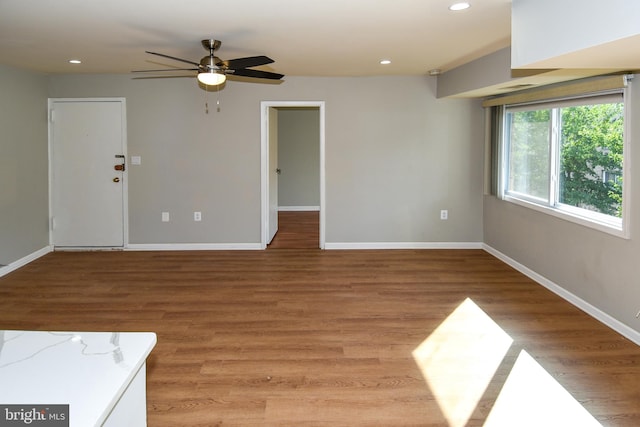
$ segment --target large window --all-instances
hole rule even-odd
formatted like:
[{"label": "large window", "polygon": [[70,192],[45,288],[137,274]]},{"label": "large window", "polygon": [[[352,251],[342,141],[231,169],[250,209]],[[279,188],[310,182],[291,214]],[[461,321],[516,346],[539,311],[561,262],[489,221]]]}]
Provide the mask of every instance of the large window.
[{"label": "large window", "polygon": [[622,231],[623,197],[624,123],[625,111],[622,90],[617,92],[553,101],[504,106],[503,129],[501,193],[505,198],[551,211],[555,214]]}]

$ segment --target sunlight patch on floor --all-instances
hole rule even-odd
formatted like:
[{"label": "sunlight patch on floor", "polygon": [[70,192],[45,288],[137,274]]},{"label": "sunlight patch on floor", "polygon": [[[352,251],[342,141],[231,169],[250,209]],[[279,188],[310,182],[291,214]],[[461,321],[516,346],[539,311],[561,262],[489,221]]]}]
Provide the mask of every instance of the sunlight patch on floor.
[{"label": "sunlight patch on floor", "polygon": [[541,366],[523,349],[519,355],[483,427],[510,427],[516,424],[520,427],[556,426],[561,427],[571,426],[590,427],[601,427],[601,425],[592,415]]},{"label": "sunlight patch on floor", "polygon": [[413,351],[413,356],[436,399],[450,427],[464,427],[467,423],[513,341],[496,323],[471,300],[467,298],[425,341]]},{"label": "sunlight patch on floor", "polygon": [[[411,353],[450,427],[465,427],[476,409],[501,364],[506,363],[505,357],[513,344],[513,339],[468,297],[439,325],[437,329]],[[485,422],[482,427],[540,427],[564,427],[568,426],[603,427],[592,415],[540,365],[526,351],[521,350]]]}]

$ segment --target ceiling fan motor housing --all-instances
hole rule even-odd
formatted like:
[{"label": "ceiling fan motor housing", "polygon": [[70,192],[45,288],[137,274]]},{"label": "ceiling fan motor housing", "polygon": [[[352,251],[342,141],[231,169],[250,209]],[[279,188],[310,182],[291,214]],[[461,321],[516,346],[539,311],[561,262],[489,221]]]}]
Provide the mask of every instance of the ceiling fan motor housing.
[{"label": "ceiling fan motor housing", "polygon": [[200,68],[204,71],[205,71],[216,70],[214,71],[222,70],[222,67],[219,65],[222,65],[222,61],[218,57],[211,55],[212,56],[207,56],[203,57],[200,61]]}]

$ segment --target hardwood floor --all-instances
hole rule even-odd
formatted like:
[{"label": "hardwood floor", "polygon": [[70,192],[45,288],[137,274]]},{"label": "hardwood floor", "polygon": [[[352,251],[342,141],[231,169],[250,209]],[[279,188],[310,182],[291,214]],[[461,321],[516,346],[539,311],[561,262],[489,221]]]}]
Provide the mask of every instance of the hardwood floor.
[{"label": "hardwood floor", "polygon": [[[148,362],[148,426],[153,427],[200,426],[432,426],[530,425],[535,416],[548,415],[552,421],[567,415],[572,422],[547,422],[539,425],[585,426],[563,401],[561,411],[554,409],[553,384],[539,384],[545,377],[537,371],[512,391],[527,361],[520,357],[523,350],[562,387],[604,426],[640,426],[640,348],[482,250],[323,251],[312,249],[284,249],[259,251],[147,252],[53,252],[0,279],[0,329],[123,331],[156,331],[159,340]],[[519,409],[510,423],[500,425],[492,416],[510,406]],[[516,400],[506,403],[503,386]]]},{"label": "hardwood floor", "polygon": [[319,211],[280,211],[278,214],[278,231],[272,241],[268,246],[268,249],[319,249]]}]

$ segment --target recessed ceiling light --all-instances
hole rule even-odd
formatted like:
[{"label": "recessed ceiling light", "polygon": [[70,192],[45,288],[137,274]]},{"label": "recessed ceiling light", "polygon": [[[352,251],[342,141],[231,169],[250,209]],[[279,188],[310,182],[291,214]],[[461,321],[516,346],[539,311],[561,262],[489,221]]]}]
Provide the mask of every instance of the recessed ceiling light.
[{"label": "recessed ceiling light", "polygon": [[69,63],[74,64],[81,64],[81,60],[77,59],[72,59],[68,61]]},{"label": "recessed ceiling light", "polygon": [[442,73],[441,69],[432,69],[428,71],[428,74],[431,76],[437,76],[441,74]]},{"label": "recessed ceiling light", "polygon": [[456,3],[449,6],[449,10],[454,11],[458,11],[468,9],[470,6],[470,4],[466,2],[459,2],[461,3]]},{"label": "recessed ceiling light", "polygon": [[384,59],[380,61],[380,64],[385,65],[387,65],[391,63],[391,60],[387,59]]}]

